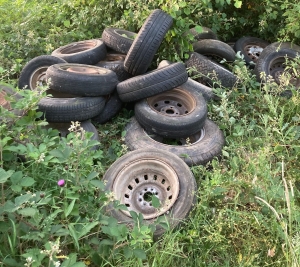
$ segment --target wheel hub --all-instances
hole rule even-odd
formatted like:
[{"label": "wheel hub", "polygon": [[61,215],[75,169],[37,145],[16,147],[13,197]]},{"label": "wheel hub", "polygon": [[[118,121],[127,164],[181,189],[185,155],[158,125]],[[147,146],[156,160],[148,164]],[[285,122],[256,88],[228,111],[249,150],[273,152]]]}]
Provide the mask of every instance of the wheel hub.
[{"label": "wheel hub", "polygon": [[150,107],[157,112],[158,112],[164,115],[171,116],[182,116],[188,114],[193,111],[196,106],[196,104],[195,100],[191,94],[187,91],[177,88],[174,89],[166,92],[162,93],[152,97],[148,98],[147,101]]},{"label": "wheel hub", "polygon": [[[130,163],[122,169],[114,181],[113,192],[117,200],[126,205],[129,211],[121,211],[130,216],[129,210],[130,212],[132,210],[143,214],[144,219],[153,219],[168,211],[174,205],[179,193],[179,180],[177,175],[173,168],[164,162],[157,159],[144,159],[140,160],[137,160]],[[154,196],[159,200],[160,205],[159,209],[152,206],[152,200]]]},{"label": "wheel hub", "polygon": [[280,77],[283,73],[285,69],[284,62],[282,62],[278,61],[271,65],[270,70],[270,75],[275,79],[276,83],[280,84]]},{"label": "wheel hub", "polygon": [[61,48],[61,53],[64,54],[71,54],[80,52],[88,50],[93,48],[96,47],[97,43],[96,41],[86,41],[82,42],[78,42],[73,44],[71,44],[66,47],[62,49]]},{"label": "wheel hub", "polygon": [[255,62],[256,62],[260,55],[263,50],[263,48],[259,46],[254,44],[246,45],[244,49],[246,54]]},{"label": "wheel hub", "polygon": [[85,74],[92,75],[106,74],[107,72],[108,71],[104,68],[89,67],[77,66],[63,66],[62,69],[67,71],[70,72]]},{"label": "wheel hub", "polygon": [[33,72],[30,78],[30,86],[32,89],[36,89],[39,86],[45,86],[47,82],[46,79],[46,72],[49,66],[43,66],[39,68],[34,72]]}]

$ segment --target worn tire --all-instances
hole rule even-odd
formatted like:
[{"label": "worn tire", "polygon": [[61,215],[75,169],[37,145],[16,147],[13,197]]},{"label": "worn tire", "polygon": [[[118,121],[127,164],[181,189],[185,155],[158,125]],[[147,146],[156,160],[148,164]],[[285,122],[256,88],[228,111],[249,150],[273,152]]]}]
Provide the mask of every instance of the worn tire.
[{"label": "worn tire", "polygon": [[128,72],[135,76],[145,73],[152,62],[155,54],[164,38],[165,35],[169,29],[172,25],[173,21],[172,17],[161,10],[157,9],[150,14],[144,23],[134,41],[125,59],[124,66],[127,72]]},{"label": "worn tire", "polygon": [[117,89],[120,99],[124,102],[131,102],[140,100],[172,89],[182,84],[187,81],[188,77],[185,67],[183,63],[174,63],[174,64],[160,68],[142,75],[137,76],[122,82],[117,85]]},{"label": "worn tire", "polygon": [[202,31],[203,32],[199,33],[195,30],[195,27],[190,29],[188,32],[194,36],[194,40],[197,41],[198,41],[206,39],[212,39],[217,40],[218,38],[216,34],[209,28],[208,27],[200,26],[202,27]]},{"label": "worn tire", "polygon": [[201,77],[195,79],[200,83],[204,83],[210,86],[218,86],[218,85],[214,83],[213,79],[209,76],[213,73],[215,73],[217,78],[220,82],[221,86],[229,88],[233,87],[237,81],[237,77],[231,72],[226,69],[220,65],[210,60],[206,57],[195,52],[191,53],[190,57],[186,62],[187,67],[196,69],[196,73],[194,70],[191,75],[199,75],[200,72]]},{"label": "worn tire", "polygon": [[58,57],[63,59],[69,63],[75,63],[82,64],[93,65],[105,58],[107,50],[104,42],[99,39],[91,39],[93,40],[88,40],[76,42],[71,43],[64,46],[60,47],[53,51],[51,55]]},{"label": "worn tire", "polygon": [[[300,52],[290,49],[280,49],[282,50],[272,52],[267,54],[260,63],[255,69],[255,74],[260,76],[263,72],[265,77],[272,76],[276,83],[280,85],[280,75],[285,71],[285,67],[286,57],[289,59],[293,59],[300,55]],[[263,80],[261,81],[265,82],[267,81]],[[296,79],[299,80],[298,76]]]},{"label": "worn tire", "polygon": [[244,57],[245,62],[250,66],[250,62],[257,62],[258,59],[264,48],[268,46],[270,43],[262,39],[254,37],[250,37],[246,36],[248,37],[243,37],[237,40],[234,45],[233,48],[237,53],[239,50]]},{"label": "worn tire", "polygon": [[38,103],[38,110],[44,112],[45,119],[49,122],[61,122],[82,121],[90,119],[100,113],[104,107],[105,103],[105,98],[101,97],[89,97],[67,98],[54,98],[46,97],[41,99]]},{"label": "worn tire", "polygon": [[102,34],[102,39],[107,47],[108,47],[114,50],[123,54],[127,54],[132,44],[134,39],[137,35],[136,33],[128,31],[123,29],[107,27],[108,28],[105,28]]},{"label": "worn tire", "polygon": [[121,82],[128,79],[132,77],[132,75],[127,72],[124,67],[124,62],[126,55],[124,54],[119,54],[116,52],[108,52],[106,58],[94,65],[111,70],[115,72],[117,76],[119,81]]},{"label": "worn tire", "polygon": [[[168,152],[156,149],[140,149],[126,154],[113,163],[106,172],[103,178],[106,185],[105,190],[112,191],[121,204],[129,205],[129,209],[133,207],[135,211],[144,215],[145,224],[150,224],[154,223],[157,217],[164,216],[171,228],[177,227],[188,215],[193,206],[196,202],[196,195],[197,187],[195,179],[190,169],[180,158],[173,154]],[[127,211],[115,209],[113,204],[109,203],[106,208],[109,215],[117,219],[119,223],[124,223],[128,225],[133,225],[134,221]],[[166,200],[169,199],[171,203],[163,213],[151,206],[149,201],[146,198],[148,192],[153,195],[155,194],[161,202],[163,209],[167,204]],[[157,225],[154,235],[155,239],[159,238],[166,230],[162,226]],[[167,173],[171,173],[177,183],[170,183],[171,179]],[[131,195],[135,195],[139,194],[139,202],[134,199]],[[142,185],[148,185],[149,190],[144,188]],[[131,169],[137,169],[134,173],[130,172]],[[148,216],[153,214],[157,213],[158,216]],[[179,188],[179,193],[174,191]],[[151,188],[154,193],[150,193]],[[120,176],[121,174],[125,174],[120,178]],[[139,180],[140,186],[138,184]]]},{"label": "worn tire", "polygon": [[46,72],[48,68],[52,65],[62,63],[67,63],[64,59],[53,56],[47,55],[42,55],[37,57],[36,57],[31,60],[25,65],[20,74],[18,81],[18,88],[21,89],[27,89],[34,90],[37,88],[37,84],[45,86],[47,83],[46,76]]},{"label": "worn tire", "polygon": [[[188,78],[188,79],[185,83],[180,86],[184,89],[190,90],[188,89],[193,88],[197,91],[202,94],[205,100],[208,101],[212,99],[213,97],[213,92],[212,88],[211,88],[193,80],[190,78]],[[173,64],[173,62],[167,60],[163,60],[159,63],[158,68],[158,69],[169,65]]]},{"label": "worn tire", "polygon": [[116,91],[115,92],[108,96],[106,97],[108,98],[103,109],[99,114],[92,118],[92,121],[95,123],[99,124],[103,124],[109,121],[110,120],[119,113],[123,106],[123,102],[120,99]]},{"label": "worn tire", "polygon": [[[172,141],[173,145],[163,143],[167,140],[155,134],[148,133],[143,129],[134,117],[133,117],[125,128],[126,133],[125,136],[125,142],[127,146],[131,151],[143,148],[152,149],[159,149],[173,153],[180,157],[188,166],[203,165],[220,155],[225,142],[224,136],[222,132],[216,124],[210,120],[206,119],[203,128],[197,133],[193,135],[187,136],[184,138],[169,140],[167,141]],[[189,141],[187,144],[187,137]]]},{"label": "worn tire", "polygon": [[200,54],[208,57],[219,62],[224,59],[226,59],[226,61],[233,62],[235,59],[235,52],[230,45],[227,44],[221,41],[212,39],[204,39],[193,43],[193,48],[194,52],[196,52]]},{"label": "worn tire", "polygon": [[110,70],[96,66],[71,63],[63,63],[61,64],[56,64],[49,67],[46,73],[46,78],[51,80],[49,87],[51,89],[59,92],[77,95],[80,96],[103,96],[112,93],[119,81],[118,80],[116,73]]},{"label": "worn tire", "polygon": [[200,131],[204,124],[207,114],[207,105],[205,100],[201,93],[200,93],[192,87],[187,89],[180,86],[174,89],[140,101],[135,104],[135,115],[137,120],[146,131],[165,137],[176,138],[186,137]]},{"label": "worn tire", "polygon": [[268,55],[274,52],[278,52],[283,49],[291,49],[296,51],[300,53],[300,46],[294,44],[289,42],[275,42],[265,47],[257,61],[254,69],[254,73],[256,76],[258,82],[262,82],[260,75],[260,73],[266,68],[263,66],[265,62],[265,58],[269,56]]}]

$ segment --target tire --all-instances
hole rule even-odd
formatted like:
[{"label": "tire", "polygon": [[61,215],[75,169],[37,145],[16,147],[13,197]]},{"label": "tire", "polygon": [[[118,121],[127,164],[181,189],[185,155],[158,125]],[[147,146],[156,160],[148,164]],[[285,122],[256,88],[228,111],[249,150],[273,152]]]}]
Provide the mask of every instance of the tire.
[{"label": "tire", "polygon": [[[195,179],[190,169],[180,158],[173,154],[162,150],[154,149],[140,149],[126,154],[113,163],[104,175],[103,179],[106,184],[105,191],[112,191],[121,204],[125,204],[129,209],[143,214],[144,219],[143,223],[150,225],[153,224],[158,217],[164,216],[171,228],[177,227],[188,215],[193,206],[196,202],[196,195],[197,187]],[[128,211],[115,209],[111,202],[106,208],[109,215],[117,219],[119,223],[124,223],[128,225],[133,225],[134,221]],[[166,230],[158,224],[154,233],[154,238],[158,239]],[[153,194],[162,203],[159,209],[153,207],[151,201]]]},{"label": "tire", "polygon": [[194,36],[194,40],[197,41],[199,41],[205,39],[212,39],[217,40],[218,38],[216,34],[209,28],[202,26],[201,25],[202,31],[203,32],[198,33],[195,28],[195,27],[190,29],[188,32]]},{"label": "tire", "polygon": [[172,25],[173,21],[172,17],[161,10],[160,9],[156,9],[149,15],[146,21],[145,21],[126,56],[124,64],[125,70],[135,76],[145,73],[150,65],[153,59],[155,54],[164,38],[165,35],[169,29]]},{"label": "tire", "polygon": [[133,42],[137,35],[136,33],[132,32],[122,29],[107,27],[109,28],[105,28],[102,34],[102,39],[107,47],[108,47],[114,50],[123,54],[127,54]]},{"label": "tire", "polygon": [[18,88],[21,89],[27,89],[34,90],[37,88],[37,84],[39,84],[39,86],[47,86],[46,72],[48,68],[52,65],[61,63],[65,63],[67,62],[63,59],[53,56],[46,55],[42,55],[37,57],[36,57],[31,60],[25,65],[20,74],[18,81]]},{"label": "tire", "polygon": [[[45,126],[46,129],[53,128],[51,129],[56,129],[59,131],[60,135],[60,137],[67,137],[67,135],[71,132],[68,130],[70,127],[70,122],[60,123],[49,122],[48,125]],[[81,121],[80,123],[80,127],[86,132],[92,132],[93,134],[90,140],[93,140],[100,141],[99,135],[97,130],[93,124],[88,120],[84,121]],[[97,150],[99,146],[97,145],[96,145],[92,147],[91,150]]]},{"label": "tire", "polygon": [[236,41],[233,48],[236,52],[240,51],[243,56],[246,63],[246,64],[251,65],[250,62],[252,62],[256,63],[258,59],[264,48],[268,46],[270,43],[266,41],[259,38],[253,37],[242,37]]},{"label": "tire", "polygon": [[123,102],[120,99],[116,91],[114,93],[108,96],[108,100],[106,102],[103,110],[96,116],[92,118],[92,121],[95,123],[99,124],[103,124],[109,121],[110,120],[119,113],[123,106]]},{"label": "tire", "polygon": [[[264,77],[272,76],[276,83],[280,85],[280,78],[281,74],[285,72],[285,67],[286,57],[289,59],[293,59],[297,57],[300,53],[294,50],[290,49],[280,49],[282,50],[272,52],[265,55],[263,59],[260,63],[255,69],[256,76],[257,75],[261,75],[261,73],[264,73]],[[291,82],[295,84],[299,84],[299,79],[300,78],[296,77],[292,79],[291,78]],[[266,79],[261,81],[266,82]]]},{"label": "tire", "polygon": [[93,65],[105,58],[106,54],[106,47],[103,41],[96,39],[91,39],[93,40],[88,40],[70,43],[70,44],[60,47],[53,51],[51,55],[58,57],[63,59],[69,63],[75,63],[82,64]]},{"label": "tire", "polygon": [[290,49],[300,52],[300,46],[294,44],[289,42],[276,42],[269,45],[265,48],[264,49],[260,55],[260,56],[257,61],[254,69],[254,73],[256,76],[258,82],[262,82],[260,75],[260,74],[264,68],[265,57],[267,57],[270,53],[277,52],[283,49]]},{"label": "tire", "polygon": [[226,59],[226,61],[233,62],[235,59],[235,51],[227,44],[221,41],[212,39],[204,39],[206,40],[201,40],[194,43],[193,44],[193,50],[198,53],[219,62],[224,59]]},{"label": "tire", "polygon": [[38,109],[43,112],[45,117],[48,122],[61,122],[82,121],[87,120],[99,114],[104,107],[105,103],[105,98],[101,97],[89,97],[67,98],[55,98],[45,97],[40,100],[38,104]]},{"label": "tire", "polygon": [[114,53],[107,53],[107,55],[105,59],[101,61],[100,61],[96,64],[95,65],[99,67],[105,68],[111,70],[115,72],[119,81],[121,82],[128,79],[132,77],[132,75],[127,72],[124,67],[124,62],[126,55],[124,54],[117,54],[116,52]]},{"label": "tire", "polygon": [[[212,99],[213,97],[213,92],[212,88],[211,88],[193,80],[190,78],[188,78],[188,79],[185,83],[181,85],[182,88],[188,90],[191,88],[193,88],[197,91],[202,94],[205,100],[208,101]],[[158,69],[169,65],[174,63],[172,62],[167,60],[163,60],[159,63],[158,68]]]},{"label": "tire", "polygon": [[[203,165],[220,155],[225,142],[224,136],[222,132],[216,124],[210,120],[206,119],[203,128],[198,133],[184,138],[167,140],[157,135],[149,133],[149,134],[143,129],[134,117],[133,117],[125,128],[126,133],[125,136],[125,142],[127,146],[131,151],[143,148],[152,149],[159,149],[173,153],[182,159],[188,166]],[[187,143],[187,138],[189,138],[189,143]],[[165,143],[169,140],[169,144]]]},{"label": "tire", "polygon": [[118,83],[117,75],[113,71],[103,68],[96,66],[87,65],[71,63],[64,63],[60,64],[56,64],[49,67],[46,73],[46,77],[50,82],[49,88],[56,91],[63,93],[72,94],[79,96],[103,96],[112,93]]},{"label": "tire", "polygon": [[182,84],[187,81],[188,75],[185,67],[183,63],[174,63],[174,64],[146,73],[147,74],[137,76],[122,82],[117,85],[117,89],[120,99],[124,102],[128,102],[137,101],[172,89]]},{"label": "tire", "polygon": [[174,89],[146,99],[140,101],[135,104],[135,115],[137,120],[146,131],[150,133],[154,133],[160,136],[172,138],[180,138],[192,135],[200,131],[204,124],[207,114],[207,104],[201,93],[200,93],[193,88],[187,90],[180,86]]},{"label": "tire", "polygon": [[197,78],[196,77],[196,81],[212,86],[216,87],[220,85],[214,83],[213,79],[211,77],[212,74],[215,73],[217,78],[220,82],[221,86],[229,88],[235,87],[234,86],[237,81],[237,77],[231,72],[226,69],[220,65],[210,60],[206,57],[195,52],[191,53],[190,58],[185,62],[188,68],[196,69],[196,72],[192,70],[192,75],[199,75],[200,72],[201,77]]}]

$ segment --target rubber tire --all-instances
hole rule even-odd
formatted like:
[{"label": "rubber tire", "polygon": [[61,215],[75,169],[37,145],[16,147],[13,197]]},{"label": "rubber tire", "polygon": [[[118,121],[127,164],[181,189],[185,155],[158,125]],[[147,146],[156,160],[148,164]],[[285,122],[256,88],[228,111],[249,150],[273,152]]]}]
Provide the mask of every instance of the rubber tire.
[{"label": "rubber tire", "polygon": [[[275,63],[273,62],[279,60],[285,62],[285,57],[287,57],[290,59],[296,58],[300,53],[294,50],[290,49],[282,49],[278,51],[274,51],[265,55],[263,59],[260,63],[255,69],[255,73],[256,75],[260,75],[260,73],[265,73],[265,75],[266,77],[271,76],[275,79],[275,82],[279,84],[279,81],[276,80],[274,76],[271,75],[271,66]],[[267,81],[262,81],[265,82]]]},{"label": "rubber tire", "polygon": [[120,82],[121,82],[128,79],[132,77],[132,75],[127,72],[124,67],[124,62],[126,55],[124,54],[119,54],[116,52],[109,52],[104,60],[100,61],[96,64],[95,65],[99,67],[105,68],[111,70],[115,72],[119,81]]},{"label": "rubber tire", "polygon": [[237,77],[231,72],[226,69],[220,65],[210,60],[206,57],[195,52],[194,52],[192,53],[191,53],[190,57],[186,62],[187,67],[191,68],[195,68],[198,72],[192,72],[192,75],[202,74],[205,77],[196,78],[196,81],[206,84],[210,86],[215,86],[214,83],[211,78],[207,77],[208,75],[213,73],[215,71],[216,75],[220,82],[223,87],[231,88],[234,87],[234,86],[237,81]]},{"label": "rubber tire", "polygon": [[226,59],[226,61],[233,62],[235,59],[235,52],[230,45],[227,44],[221,41],[212,39],[204,39],[193,43],[193,50],[198,53],[204,55],[208,57],[211,56],[218,59],[216,60],[219,62],[224,59]]},{"label": "rubber tire", "polygon": [[255,62],[258,60],[254,60],[249,54],[245,52],[245,47],[248,45],[253,45],[258,46],[264,49],[266,47],[269,45],[270,45],[270,43],[262,39],[254,37],[245,36],[237,40],[234,45],[233,48],[237,53],[239,50],[244,57],[244,59],[247,65],[251,65],[250,62]]},{"label": "rubber tire", "polygon": [[63,59],[69,63],[75,63],[82,64],[93,65],[105,58],[107,52],[106,47],[103,41],[98,39],[93,39],[91,40],[87,40],[76,42],[71,43],[64,46],[60,47],[53,51],[51,55],[58,57]]},{"label": "rubber tire", "polygon": [[[185,83],[181,85],[181,87],[187,90],[191,89],[189,88],[193,88],[203,95],[203,96],[206,101],[210,101],[213,97],[213,92],[212,88],[211,88],[193,80],[190,78],[188,78],[188,79]],[[158,68],[161,68],[174,63],[172,62],[167,60],[163,60],[159,63]]]},{"label": "rubber tire", "polygon": [[20,74],[18,81],[18,88],[21,89],[26,89],[35,90],[36,86],[33,85],[31,81],[31,77],[39,70],[37,69],[45,68],[44,74],[42,75],[46,75],[46,70],[52,65],[60,63],[66,63],[66,61],[65,60],[54,56],[46,55],[43,55],[36,57],[31,60],[25,65]]},{"label": "rubber tire", "polygon": [[188,92],[195,102],[194,105],[194,109],[190,112],[186,114],[177,116],[169,116],[155,110],[150,106],[148,101],[151,101],[151,98],[141,100],[135,104],[135,116],[137,120],[146,131],[150,133],[154,133],[160,136],[172,138],[183,138],[187,136],[192,135],[200,131],[203,126],[207,116],[207,105],[205,100],[201,93],[200,93],[192,87],[187,89],[181,86],[176,88],[177,91],[179,89]]},{"label": "rubber tire", "polygon": [[197,41],[203,40],[206,39],[211,39],[218,40],[218,38],[216,34],[209,28],[208,27],[200,26],[202,27],[202,31],[203,32],[199,33],[195,30],[195,27],[190,29],[188,32],[194,36],[194,40]]},{"label": "rubber tire", "polygon": [[44,112],[45,119],[49,122],[61,122],[82,121],[90,119],[98,114],[103,110],[105,103],[105,97],[89,97],[67,98],[54,98],[46,97],[41,99],[38,103],[38,110]]},{"label": "rubber tire", "polygon": [[[73,94],[79,96],[102,96],[107,95],[113,92],[119,82],[116,73],[110,70],[96,66],[80,64],[70,63],[63,63],[59,64],[56,64],[49,67],[46,73],[46,77],[50,82],[49,88],[56,91],[63,93]],[[97,73],[98,74],[92,73],[80,72],[81,69],[89,70]],[[80,70],[77,72],[69,71],[68,68],[74,68]]]},{"label": "rubber tire", "polygon": [[151,64],[155,54],[157,51],[167,32],[172,25],[173,21],[172,17],[161,10],[157,9],[150,14],[144,23],[139,32],[126,56],[124,64],[125,70],[135,76],[145,73]]},{"label": "rubber tire", "polygon": [[168,145],[161,142],[155,140],[158,136],[152,134],[148,134],[140,125],[134,116],[130,121],[125,128],[126,133],[124,139],[125,137],[125,143],[131,151],[143,148],[152,149],[159,149],[170,152],[175,154],[183,160],[188,166],[203,165],[210,161],[221,154],[225,141],[223,133],[215,123],[208,119],[206,119],[203,127],[204,131],[204,136],[200,141],[186,145]]},{"label": "rubber tire", "polygon": [[137,101],[172,89],[179,86],[187,81],[188,75],[184,64],[179,62],[171,65],[160,68],[142,75],[137,76],[122,82],[117,85],[117,89],[120,99],[124,102],[128,102]]},{"label": "rubber tire", "polygon": [[[109,168],[106,172],[103,178],[106,185],[105,191],[112,191],[114,181],[118,174],[124,167],[127,164],[133,161],[144,159],[156,159],[168,165],[175,171],[179,179],[179,194],[175,202],[168,212],[167,212],[160,216],[165,216],[169,224],[171,229],[179,226],[188,215],[194,205],[196,204],[197,198],[196,199],[197,185],[194,177],[188,166],[178,157],[172,153],[157,149],[150,149],[141,149],[134,151],[128,153],[116,160]],[[131,227],[134,223],[133,219],[122,212],[122,211],[115,209],[112,203],[109,203],[106,208],[108,214],[116,219],[121,223],[125,223]],[[156,240],[165,232],[164,228],[158,225],[154,233],[154,239]],[[154,223],[157,218],[145,220],[142,222],[148,225]]]},{"label": "rubber tire", "polygon": [[[70,128],[70,122],[62,123],[57,123],[51,122],[46,125],[45,127],[46,129],[53,128],[51,129],[56,129],[59,131],[60,135],[60,137],[68,137],[66,136],[70,133],[68,129]],[[80,127],[82,127],[85,132],[92,132],[93,134],[93,136],[89,139],[91,140],[95,140],[100,142],[100,140],[98,132],[94,125],[88,120],[84,121],[81,121],[80,123]],[[98,145],[94,145],[96,146],[91,147],[91,150],[96,150],[100,147]]]},{"label": "rubber tire", "polygon": [[97,124],[103,124],[109,121],[115,116],[119,113],[123,106],[123,102],[120,99],[116,91],[114,93],[108,96],[108,100],[106,102],[103,110],[96,116],[92,118],[92,122],[96,123]]},{"label": "rubber tire", "polygon": [[300,46],[294,44],[289,42],[276,42],[269,45],[265,48],[264,49],[261,54],[257,61],[254,69],[254,73],[258,82],[262,82],[261,77],[260,79],[260,74],[264,68],[265,57],[266,57],[271,53],[282,50],[283,49],[292,49],[298,52],[300,52]]},{"label": "rubber tire", "polygon": [[[123,54],[127,54],[130,48],[133,43],[134,39],[137,35],[136,33],[128,31],[123,29],[107,27],[102,33],[102,39],[107,47],[111,48],[112,49]],[[134,38],[126,37],[129,36],[134,37]]]}]

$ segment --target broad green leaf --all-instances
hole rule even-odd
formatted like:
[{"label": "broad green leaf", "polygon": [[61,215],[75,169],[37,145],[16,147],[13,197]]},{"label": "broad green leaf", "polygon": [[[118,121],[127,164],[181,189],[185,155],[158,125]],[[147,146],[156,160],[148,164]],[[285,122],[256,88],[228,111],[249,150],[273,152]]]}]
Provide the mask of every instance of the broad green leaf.
[{"label": "broad green leaf", "polygon": [[234,6],[237,8],[241,8],[242,4],[242,1],[237,0],[237,2],[236,0]]},{"label": "broad green leaf", "polygon": [[197,25],[198,26],[194,26],[196,27],[194,28],[197,33],[202,33],[203,32],[203,28],[201,26]]},{"label": "broad green leaf", "polygon": [[22,191],[22,187],[19,185],[12,185],[11,188],[14,192],[18,193]]},{"label": "broad green leaf", "polygon": [[5,183],[8,179],[14,172],[15,171],[11,170],[5,171],[4,169],[0,168],[0,183]]},{"label": "broad green leaf", "polygon": [[64,22],[64,26],[68,28],[70,25],[70,21],[69,20],[65,20]]},{"label": "broad green leaf", "polygon": [[81,230],[78,236],[78,238],[80,238],[84,236],[89,233],[91,229],[92,229],[97,225],[100,223],[97,221],[94,222],[92,222],[84,226]]},{"label": "broad green leaf", "polygon": [[88,175],[86,179],[88,180],[92,180],[93,178],[98,177],[99,173],[94,171],[92,172]]},{"label": "broad green leaf", "polygon": [[76,199],[73,199],[69,205],[64,211],[65,215],[65,217],[69,217],[67,216],[72,212]]},{"label": "broad green leaf", "polygon": [[12,174],[10,179],[13,185],[14,184],[19,184],[19,183],[21,180],[23,176],[23,175],[22,171],[18,171]]},{"label": "broad green leaf", "polygon": [[75,243],[76,249],[79,250],[79,246],[77,234],[75,229],[73,225],[74,224],[69,224],[68,227],[71,235]]},{"label": "broad green leaf", "polygon": [[151,201],[154,208],[159,208],[161,206],[160,201],[155,195],[152,195],[152,201]]},{"label": "broad green leaf", "polygon": [[35,182],[35,180],[33,178],[29,177],[25,177],[21,180],[20,185],[25,187],[32,186]]},{"label": "broad green leaf", "polygon": [[135,249],[134,248],[133,253],[137,258],[144,260],[147,258],[146,255],[145,251],[141,249]]},{"label": "broad green leaf", "polygon": [[36,209],[29,207],[25,207],[27,208],[20,209],[19,208],[18,213],[26,217],[31,217],[35,215],[37,211]]},{"label": "broad green leaf", "polygon": [[32,197],[32,195],[30,194],[24,194],[26,195],[22,195],[20,196],[15,198],[15,204],[18,206],[20,206],[31,199]]},{"label": "broad green leaf", "polygon": [[102,181],[98,180],[91,180],[90,183],[94,186],[101,189],[104,189],[104,183]]}]

